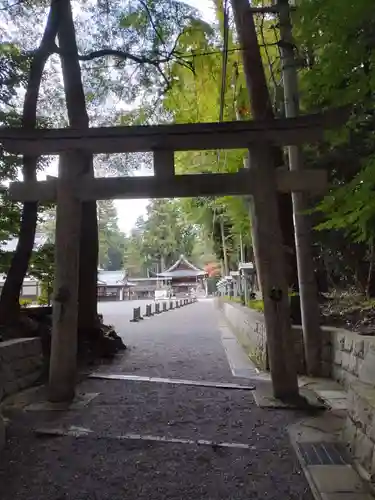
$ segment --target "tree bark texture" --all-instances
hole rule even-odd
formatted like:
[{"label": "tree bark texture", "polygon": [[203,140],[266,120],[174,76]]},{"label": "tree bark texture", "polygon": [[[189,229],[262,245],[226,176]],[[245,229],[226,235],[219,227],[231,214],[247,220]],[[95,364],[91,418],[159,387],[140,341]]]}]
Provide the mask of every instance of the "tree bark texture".
[{"label": "tree bark texture", "polygon": [[[307,375],[316,376],[321,376],[321,361],[322,339],[320,324],[320,313],[318,299],[318,293],[314,270],[310,218],[305,212],[309,209],[305,192],[293,192],[292,197],[294,221],[295,242],[298,272],[299,294],[300,298],[304,345]],[[289,8],[289,0],[278,0],[280,23],[282,72],[283,76],[285,108],[286,117],[295,117],[299,115],[299,98],[297,72],[294,54],[294,43]],[[288,146],[289,166],[291,171],[303,171],[303,158],[301,146]]]},{"label": "tree bark texture", "polygon": [[[19,298],[33,249],[37,222],[38,203],[34,202],[28,202],[23,204],[21,219],[19,237],[16,249],[12,259],[2,291],[0,302],[0,324],[11,322],[16,319],[20,309]],[[35,129],[37,120],[37,105],[41,81],[45,65],[52,52],[58,29],[58,18],[56,9],[57,1],[52,0],[50,10],[45,29],[40,45],[31,62],[30,71],[23,107],[22,126],[26,129]],[[25,181],[36,181],[37,156],[23,156],[23,176]]]}]

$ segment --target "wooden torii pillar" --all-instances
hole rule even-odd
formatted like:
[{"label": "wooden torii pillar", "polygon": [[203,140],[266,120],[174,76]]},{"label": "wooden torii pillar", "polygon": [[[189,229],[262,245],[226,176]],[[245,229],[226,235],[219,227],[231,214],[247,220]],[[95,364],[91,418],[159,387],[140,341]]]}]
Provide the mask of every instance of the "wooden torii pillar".
[{"label": "wooden torii pillar", "polygon": [[[339,126],[346,120],[347,110],[337,110],[333,112],[279,120],[129,127],[92,128],[87,130],[59,129],[27,130],[6,128],[0,129],[0,141],[5,149],[12,153],[32,155],[60,155],[59,178],[45,181],[12,183],[9,190],[10,197],[17,201],[57,202],[56,259],[52,340],[49,387],[50,401],[68,401],[74,397],[76,378],[79,248],[79,234],[81,203],[88,200],[123,198],[164,198],[233,195],[254,195],[258,213],[258,225],[255,229],[267,275],[266,286],[285,281],[278,268],[278,261],[283,255],[275,201],[276,189],[285,192],[306,190],[317,191],[327,188],[326,171],[306,170],[302,172],[291,172],[286,168],[270,169],[264,146],[271,143],[286,145],[316,142],[323,139],[324,129]],[[256,164],[255,169],[242,169],[236,173],[176,175],[174,169],[174,152],[180,150],[249,149]],[[80,152],[101,153],[136,152],[149,151],[154,152],[154,177],[89,178],[82,175]],[[276,352],[284,352],[290,333],[289,311],[284,308],[281,312],[276,309],[267,313],[266,322],[268,343],[276,354],[270,366],[275,397],[283,396],[282,378],[286,360]],[[267,301],[271,290],[267,290]]]}]

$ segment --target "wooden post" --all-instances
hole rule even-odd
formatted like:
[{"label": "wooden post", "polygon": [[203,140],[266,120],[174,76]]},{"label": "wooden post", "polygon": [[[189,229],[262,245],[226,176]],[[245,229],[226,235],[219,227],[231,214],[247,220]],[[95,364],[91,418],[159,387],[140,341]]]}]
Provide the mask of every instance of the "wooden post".
[{"label": "wooden post", "polygon": [[174,150],[156,150],[153,152],[154,158],[154,175],[160,178],[167,180],[172,177],[173,177],[174,173]]},{"label": "wooden post", "polygon": [[[256,189],[253,195],[253,221],[254,243],[256,247],[257,264],[263,297],[268,349],[274,397],[286,400],[295,400],[299,397],[297,374],[296,374],[290,317],[285,261],[277,202],[277,187],[275,171],[273,167],[272,143],[260,142],[251,146],[250,157],[250,169],[257,173]],[[242,54],[247,85],[252,108],[256,116],[266,113],[272,114],[269,109],[270,102],[258,43],[253,25],[252,15],[248,0],[231,0],[237,30],[242,50]]]},{"label": "wooden post", "polygon": [[55,274],[53,308],[53,318],[49,381],[49,400],[53,402],[62,402],[72,400],[75,394],[77,358],[78,293],[79,269],[80,226],[81,222],[81,203],[74,195],[74,186],[81,172],[81,155],[77,152],[68,152],[60,155],[59,168],[59,179],[57,185],[56,233],[55,250]]},{"label": "wooden post", "polygon": [[276,190],[276,184],[271,151],[262,145],[251,150],[250,168],[258,171],[263,177],[257,185],[257,191],[253,197],[253,205],[254,213],[253,222],[253,230],[256,235],[258,262],[258,274],[263,297],[268,349],[274,396],[281,399],[294,399],[298,394],[298,383],[295,366],[294,342],[292,337],[287,280],[281,230],[279,223]]}]

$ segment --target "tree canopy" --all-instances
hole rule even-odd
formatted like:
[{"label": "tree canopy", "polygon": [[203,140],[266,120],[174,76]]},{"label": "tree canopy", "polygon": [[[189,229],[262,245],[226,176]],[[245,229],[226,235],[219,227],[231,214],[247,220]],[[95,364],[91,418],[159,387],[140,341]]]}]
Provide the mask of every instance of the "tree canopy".
[{"label": "tree canopy", "polygon": [[[228,24],[224,21],[223,4],[215,2],[217,18],[213,23],[204,22],[199,11],[178,0],[138,0],[130,3],[116,0],[112,2],[72,2],[78,61],[82,76],[84,99],[90,125],[99,125],[201,122],[248,119],[251,113],[239,46],[230,9]],[[327,169],[333,187],[326,197],[311,199],[311,212],[316,228],[313,235],[316,271],[324,274],[331,284],[354,284],[371,295],[375,294],[375,279],[373,275],[375,202],[373,197],[375,172],[374,129],[375,42],[371,0],[301,0],[293,15],[295,46],[302,112],[310,112],[348,104],[353,107],[349,125],[327,136],[322,145],[303,148],[307,165]],[[98,266],[107,269],[123,268],[133,275],[161,270],[174,262],[181,253],[192,256],[199,265],[221,262],[231,269],[236,269],[240,258],[252,259],[252,242],[249,218],[249,200],[244,197],[224,197],[150,201],[145,218],[139,219],[130,236],[121,234],[114,204],[110,201],[99,202],[97,208],[99,249]],[[37,61],[42,61],[40,88],[36,103],[35,124],[40,127],[68,126],[68,111],[65,104],[64,81],[59,60],[65,56],[52,24],[48,25],[54,3],[43,0],[0,3],[0,20],[11,29],[0,29],[0,113],[2,126],[23,124],[25,98],[30,97],[30,76]],[[257,33],[275,116],[283,116],[283,82],[281,76],[279,26],[275,15],[255,15]],[[243,167],[247,151],[219,151],[183,152],[176,154],[177,173],[234,172]],[[151,167],[150,155],[141,153],[132,155],[98,155],[93,159],[96,175],[131,175],[136,169]],[[0,243],[19,234],[22,206],[9,201],[3,189],[0,199]],[[3,186],[20,176],[23,160],[0,150],[0,181]],[[44,219],[43,230],[52,233],[53,209],[39,206],[39,217]],[[47,169],[51,161],[41,158],[28,172]],[[49,25],[52,41],[42,45]],[[2,266],[5,271],[9,261],[4,257]]]}]

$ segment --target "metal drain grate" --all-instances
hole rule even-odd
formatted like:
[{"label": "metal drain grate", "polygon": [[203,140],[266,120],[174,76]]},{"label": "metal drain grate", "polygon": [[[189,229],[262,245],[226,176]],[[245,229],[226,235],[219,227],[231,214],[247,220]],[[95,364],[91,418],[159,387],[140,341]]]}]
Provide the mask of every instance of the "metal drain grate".
[{"label": "metal drain grate", "polygon": [[350,460],[344,445],[342,443],[326,442],[309,442],[307,443],[298,443],[298,449],[305,462],[305,464],[309,466],[316,465],[343,465],[350,464]]}]

